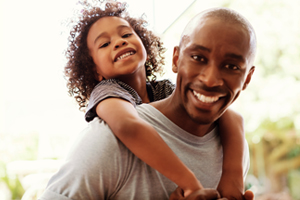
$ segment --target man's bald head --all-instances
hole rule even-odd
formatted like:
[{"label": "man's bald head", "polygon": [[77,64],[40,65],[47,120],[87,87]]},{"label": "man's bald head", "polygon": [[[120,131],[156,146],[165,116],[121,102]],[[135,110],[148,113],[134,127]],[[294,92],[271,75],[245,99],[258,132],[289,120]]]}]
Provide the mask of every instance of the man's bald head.
[{"label": "man's bald head", "polygon": [[239,26],[243,29],[246,30],[249,35],[250,39],[251,59],[253,61],[255,56],[256,50],[257,41],[256,40],[256,35],[254,29],[248,20],[243,16],[237,12],[231,9],[225,8],[213,8],[211,9],[205,10],[200,13],[193,18],[187,25],[184,30],[181,36],[179,47],[181,48],[189,38],[189,37],[196,29],[199,26],[207,20],[212,19],[219,20],[223,23]]}]

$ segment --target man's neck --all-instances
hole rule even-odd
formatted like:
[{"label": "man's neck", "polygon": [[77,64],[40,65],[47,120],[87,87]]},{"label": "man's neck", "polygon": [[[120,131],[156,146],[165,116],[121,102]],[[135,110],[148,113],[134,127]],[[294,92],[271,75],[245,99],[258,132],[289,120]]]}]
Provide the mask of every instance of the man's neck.
[{"label": "man's neck", "polygon": [[167,98],[156,102],[151,103],[151,105],[157,109],[163,114],[170,120],[178,126],[193,135],[201,137],[213,130],[214,127],[215,129],[215,123],[209,124],[200,124],[191,119],[186,113],[184,109],[179,104],[174,101],[173,95],[172,95]]}]

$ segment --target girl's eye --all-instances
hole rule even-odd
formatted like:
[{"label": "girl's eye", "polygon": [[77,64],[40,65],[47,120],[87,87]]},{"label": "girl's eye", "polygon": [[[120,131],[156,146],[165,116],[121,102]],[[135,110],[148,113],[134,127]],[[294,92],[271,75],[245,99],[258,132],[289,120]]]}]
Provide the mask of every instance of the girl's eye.
[{"label": "girl's eye", "polygon": [[111,42],[108,42],[103,44],[99,47],[102,48],[107,47],[110,43]]},{"label": "girl's eye", "polygon": [[133,34],[131,33],[127,33],[129,34],[125,34],[121,37],[123,38],[127,38],[131,36]]},{"label": "girl's eye", "polygon": [[192,59],[202,62],[205,62],[205,58],[197,55],[193,55],[192,57],[191,55]]},{"label": "girl's eye", "polygon": [[239,66],[232,64],[227,64],[226,63],[225,68],[233,70],[238,70],[241,68]]}]

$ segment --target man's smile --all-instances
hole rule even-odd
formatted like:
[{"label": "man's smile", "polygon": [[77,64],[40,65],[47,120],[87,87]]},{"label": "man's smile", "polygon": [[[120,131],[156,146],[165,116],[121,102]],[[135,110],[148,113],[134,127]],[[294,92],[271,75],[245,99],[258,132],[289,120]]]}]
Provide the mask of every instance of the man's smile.
[{"label": "man's smile", "polygon": [[225,96],[226,95],[221,95],[207,96],[203,94],[199,93],[194,90],[193,89],[193,93],[195,97],[197,97],[198,100],[204,103],[213,103],[219,100],[220,98],[221,97]]}]

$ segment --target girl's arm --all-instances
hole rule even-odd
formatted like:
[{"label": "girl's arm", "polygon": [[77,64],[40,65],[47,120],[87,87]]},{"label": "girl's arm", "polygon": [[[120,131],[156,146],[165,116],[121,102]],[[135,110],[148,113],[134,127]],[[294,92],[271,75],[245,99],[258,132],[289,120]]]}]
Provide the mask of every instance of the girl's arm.
[{"label": "girl's arm", "polygon": [[184,190],[185,196],[190,194],[192,192],[203,188],[201,184],[197,179],[192,171],[186,167],[176,155],[163,140],[152,126],[138,116],[137,111],[131,103],[122,99],[116,98],[108,98],[99,103],[96,108],[97,115],[101,118],[108,124],[112,131],[124,144],[134,154],[146,163],[161,173],[175,183]]},{"label": "girl's arm", "polygon": [[243,199],[244,188],[243,167],[244,141],[245,141],[244,130],[244,125],[242,116],[229,108],[221,117],[218,122],[219,122],[219,128],[222,146],[223,146],[223,163],[222,174],[221,179],[217,188],[220,193],[222,197],[225,197],[229,199]]}]

